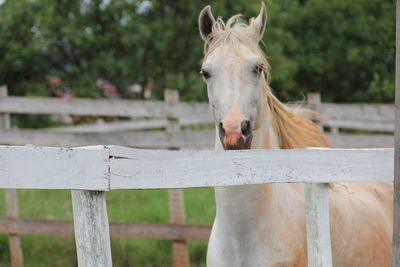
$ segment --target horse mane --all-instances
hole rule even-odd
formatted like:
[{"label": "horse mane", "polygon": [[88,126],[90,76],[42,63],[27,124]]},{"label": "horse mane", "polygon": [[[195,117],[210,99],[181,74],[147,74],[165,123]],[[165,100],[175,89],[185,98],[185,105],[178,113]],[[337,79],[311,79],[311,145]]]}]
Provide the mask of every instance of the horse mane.
[{"label": "horse mane", "polygon": [[278,136],[280,148],[285,149],[289,149],[311,147],[330,147],[330,144],[326,137],[323,133],[307,116],[308,113],[312,112],[311,110],[299,108],[289,108],[277,99],[268,88],[266,98],[269,108],[272,113],[273,126]]},{"label": "horse mane", "polygon": [[241,43],[262,59],[264,67],[263,71],[266,78],[265,86],[266,100],[272,113],[273,125],[278,135],[281,148],[285,149],[311,147],[329,147],[330,145],[327,139],[321,131],[316,126],[313,122],[304,116],[309,110],[294,108],[289,108],[279,101],[272,93],[268,85],[270,80],[270,66],[265,54],[258,44],[254,39],[256,35],[256,28],[254,22],[254,18],[251,18],[248,25],[243,20],[241,14],[230,17],[226,23],[219,17],[212,27],[212,31],[205,42],[204,51],[204,60],[217,48],[223,45],[230,45],[237,48]]}]

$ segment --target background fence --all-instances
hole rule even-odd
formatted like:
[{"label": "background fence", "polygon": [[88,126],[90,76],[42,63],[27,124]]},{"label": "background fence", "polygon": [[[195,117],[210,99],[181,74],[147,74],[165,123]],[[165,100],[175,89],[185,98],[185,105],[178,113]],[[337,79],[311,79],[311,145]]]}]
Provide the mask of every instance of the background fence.
[{"label": "background fence", "polygon": [[[189,103],[179,102],[177,91],[165,90],[165,101],[108,100],[92,99],[74,99],[68,100],[53,98],[23,97],[7,96],[7,89],[4,85],[0,90],[0,112],[2,120],[0,127],[0,144],[17,145],[31,144],[46,146],[65,146],[70,147],[86,145],[113,144],[130,147],[176,149],[182,148],[211,149],[216,138],[212,126],[213,120],[207,103]],[[321,103],[319,94],[310,94],[306,102],[298,104],[321,112],[317,119],[324,128],[331,131],[327,134],[334,147],[393,147],[394,106],[385,104],[343,104]],[[204,225],[186,225],[182,191],[178,190],[170,190],[169,195],[171,224],[140,223],[110,223],[111,236],[122,237],[163,239],[173,240],[173,260],[175,266],[189,266],[186,240],[208,240],[211,227]],[[73,231],[73,224],[69,221],[35,220],[22,220],[18,218],[18,202],[15,190],[6,190],[6,202],[7,218],[0,220],[0,232],[10,234],[12,266],[23,266],[23,258],[19,234],[45,234],[70,235]],[[109,116],[134,118],[134,120],[129,120],[45,129],[11,129],[9,114],[58,114],[78,116]],[[180,126],[197,125],[207,125],[195,130],[188,128],[180,132]]]}]

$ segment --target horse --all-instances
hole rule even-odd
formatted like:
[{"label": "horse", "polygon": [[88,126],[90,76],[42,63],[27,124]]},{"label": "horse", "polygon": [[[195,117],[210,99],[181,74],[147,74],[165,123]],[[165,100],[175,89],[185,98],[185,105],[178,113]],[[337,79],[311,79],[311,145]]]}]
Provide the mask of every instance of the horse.
[{"label": "horse", "polygon": [[[215,150],[248,149],[289,149],[311,147],[330,147],[328,140],[315,124],[307,117],[302,109],[287,107],[274,96],[269,85],[270,75],[270,66],[260,45],[266,27],[267,13],[263,1],[258,16],[245,23],[240,15],[233,16],[225,22],[220,18],[214,19],[210,6],[206,6],[199,14],[199,31],[204,43],[204,57],[200,72],[206,84],[210,107],[214,116],[216,133],[215,142]],[[207,267],[299,266],[307,266],[307,245],[304,184],[283,184],[272,184],[219,187],[215,188],[216,212],[207,251]],[[332,183],[329,188],[330,220],[333,265],[340,267],[360,266],[365,267],[391,266],[391,255],[393,192],[393,183]]]}]

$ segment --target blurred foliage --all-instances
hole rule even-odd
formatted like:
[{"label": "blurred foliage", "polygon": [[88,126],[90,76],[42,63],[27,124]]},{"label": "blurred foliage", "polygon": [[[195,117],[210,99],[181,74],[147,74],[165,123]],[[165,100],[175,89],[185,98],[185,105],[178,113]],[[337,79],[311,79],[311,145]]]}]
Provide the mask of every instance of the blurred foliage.
[{"label": "blurred foliage", "polygon": [[[51,76],[60,76],[64,87],[69,88],[76,96],[91,97],[97,95],[96,79],[104,79],[116,85],[120,94],[127,98],[127,86],[136,83],[143,85],[154,82],[154,98],[162,98],[162,88],[175,88],[179,90],[183,100],[206,100],[206,89],[198,73],[202,56],[203,45],[198,33],[197,17],[201,9],[207,4],[211,4],[215,16],[226,18],[237,13],[245,14],[245,19],[258,14],[260,2],[239,0],[235,1],[223,0],[214,1],[160,0],[93,1],[45,0],[6,1],[0,8],[0,84],[8,84],[11,94],[22,95],[50,95],[48,80]],[[325,101],[393,101],[394,96],[395,0],[279,0],[271,0],[267,2],[268,24],[264,39],[265,49],[272,66],[272,88],[284,100],[300,99],[309,91],[320,91]]]}]

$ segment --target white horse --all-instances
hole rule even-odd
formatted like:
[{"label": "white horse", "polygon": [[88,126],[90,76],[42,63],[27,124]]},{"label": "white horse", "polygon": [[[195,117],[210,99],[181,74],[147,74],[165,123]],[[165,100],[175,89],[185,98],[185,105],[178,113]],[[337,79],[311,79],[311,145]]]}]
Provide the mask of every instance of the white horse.
[{"label": "white horse", "polygon": [[[329,146],[328,141],[312,122],[301,115],[301,111],[290,109],[274,97],[268,85],[269,65],[258,44],[262,38],[266,23],[266,9],[263,2],[260,13],[255,19],[251,19],[248,25],[242,22],[239,15],[232,17],[225,23],[220,19],[215,20],[208,5],[199,15],[199,27],[201,36],[205,43],[205,55],[202,65],[201,73],[206,83],[210,105],[215,118],[216,130],[216,149],[248,149],[267,148],[280,149],[302,148],[310,146]],[[207,261],[208,267],[301,266],[307,266],[307,253],[303,184],[269,184],[263,185],[220,187],[215,189],[217,211],[208,247]],[[393,187],[392,183],[367,183],[363,184],[331,184],[330,193],[330,207],[333,266],[347,266],[378,267],[391,265],[392,201]]]}]

